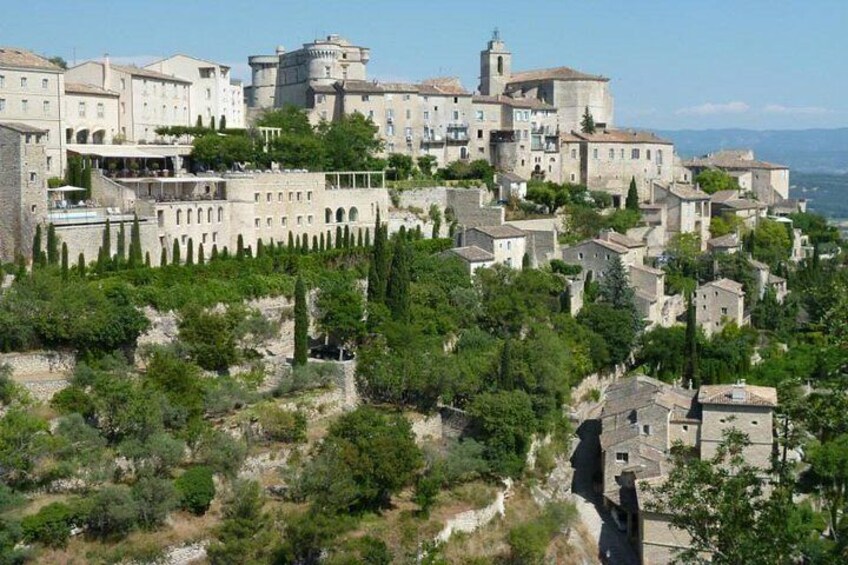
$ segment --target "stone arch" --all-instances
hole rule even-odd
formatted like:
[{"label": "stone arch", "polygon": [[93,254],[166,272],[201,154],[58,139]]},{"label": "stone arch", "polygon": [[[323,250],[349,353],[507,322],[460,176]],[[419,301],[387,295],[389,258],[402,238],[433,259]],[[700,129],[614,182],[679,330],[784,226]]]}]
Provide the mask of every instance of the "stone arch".
[{"label": "stone arch", "polygon": [[180,225],[182,221],[182,210],[180,209],[179,208],[176,212],[176,225]]},{"label": "stone arch", "polygon": [[357,208],[355,207],[351,207],[348,213],[348,218],[349,222],[358,222],[359,218],[359,213]]},{"label": "stone arch", "polygon": [[186,210],[186,223],[187,225],[191,225],[192,221],[192,208],[191,210],[190,208]]},{"label": "stone arch", "polygon": [[197,211],[197,222],[198,224],[202,224],[203,222],[203,210],[200,208],[198,208]]},{"label": "stone arch", "polygon": [[207,222],[208,224],[212,224],[213,222],[213,208],[209,207],[207,213]]},{"label": "stone arch", "polygon": [[345,221],[345,212],[344,208],[339,208],[337,209],[335,217],[337,223],[344,223]]}]

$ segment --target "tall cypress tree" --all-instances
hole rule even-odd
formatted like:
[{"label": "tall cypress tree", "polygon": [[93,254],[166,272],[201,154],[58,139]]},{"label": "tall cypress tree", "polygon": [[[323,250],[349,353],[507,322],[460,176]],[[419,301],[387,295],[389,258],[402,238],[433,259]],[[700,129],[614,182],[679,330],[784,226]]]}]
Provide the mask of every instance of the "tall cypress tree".
[{"label": "tall cypress tree", "polygon": [[630,210],[639,211],[639,202],[637,186],[635,179],[635,177],[632,177],[630,183],[626,199],[625,206],[626,209]]},{"label": "tall cypress tree", "polygon": [[145,259],[144,261],[145,267],[150,268],[151,266],[151,261],[150,252],[148,251],[149,252],[145,252]]},{"label": "tall cypress tree", "polygon": [[305,232],[301,237],[301,243],[300,250],[302,254],[304,254],[308,253],[309,249],[309,243],[308,236]]},{"label": "tall cypress tree", "polygon": [[370,248],[371,246],[371,237],[369,228],[365,228],[365,241],[364,243],[366,248]]},{"label": "tall cypress tree", "polygon": [[47,229],[47,264],[51,265],[55,265],[60,261],[59,253],[58,238],[57,238],[54,225],[50,222]]},{"label": "tall cypress tree", "polygon": [[186,258],[185,264],[190,266],[194,264],[193,242],[193,238],[189,238],[187,243]]},{"label": "tall cypress tree", "polygon": [[343,232],[341,226],[336,226],[335,243],[335,249],[341,249],[345,247],[345,242],[343,236]]},{"label": "tall cypress tree", "polygon": [[211,252],[210,261],[214,261],[218,259],[218,251],[217,244],[213,244],[212,250]]},{"label": "tall cypress tree", "polygon": [[175,265],[179,265],[181,261],[180,260],[180,249],[179,240],[175,238],[173,242],[171,262]]},{"label": "tall cypress tree", "polygon": [[287,248],[289,252],[293,252],[295,250],[294,237],[293,233],[294,232],[290,231],[288,233]]},{"label": "tall cypress tree", "polygon": [[260,258],[264,256],[264,245],[261,238],[257,238],[257,249],[256,258]]},{"label": "tall cypress tree", "polygon": [[348,225],[344,225],[343,236],[343,247],[348,249],[351,245],[350,239],[351,237],[350,229]]},{"label": "tall cypress tree", "polygon": [[198,253],[198,257],[197,264],[200,265],[204,265],[205,263],[204,251],[203,244],[201,243],[199,244]]},{"label": "tall cypress tree", "polygon": [[319,250],[323,252],[325,249],[325,236],[323,232],[320,234],[319,243]]},{"label": "tall cypress tree", "polygon": [[685,338],[684,349],[686,357],[684,368],[683,383],[685,387],[696,388],[700,387],[699,367],[697,345],[697,329],[696,310],[694,300],[695,291],[688,292]]},{"label": "tall cypress tree", "polygon": [[34,267],[36,265],[41,266],[45,263],[44,254],[42,247],[42,228],[39,223],[36,227],[35,233],[33,238],[32,251],[32,261]]},{"label": "tall cypress tree", "polygon": [[61,249],[61,274],[62,280],[67,280],[69,272],[69,261],[67,244],[63,241]]},{"label": "tall cypress tree", "polygon": [[244,259],[245,252],[244,247],[244,242],[243,235],[239,234],[237,238],[237,248],[236,259],[240,260]]},{"label": "tall cypress tree", "polygon": [[81,252],[78,257],[78,265],[77,263],[78,274],[80,278],[84,278],[86,271],[86,263],[85,258],[83,253]]},{"label": "tall cypress tree", "polygon": [[374,245],[372,249],[372,255],[369,267],[368,280],[367,298],[369,302],[381,302],[384,300],[385,284],[383,265],[386,260],[386,251],[385,247],[386,243],[382,237],[383,233],[380,222],[380,213],[378,208],[376,217]]},{"label": "tall cypress tree", "polygon": [[142,248],[140,234],[140,228],[138,216],[135,214],[131,229],[131,237],[129,253],[129,268],[135,268],[141,265],[142,261]]},{"label": "tall cypress tree", "polygon": [[295,319],[294,352],[294,365],[298,366],[307,364],[308,350],[308,323],[309,325],[306,291],[306,287],[303,279],[299,276],[296,281],[294,315]]},{"label": "tall cypress tree", "polygon": [[105,224],[102,243],[101,247],[103,251],[102,263],[103,268],[105,268],[107,263],[111,261],[112,256],[111,249],[111,222],[107,217]]},{"label": "tall cypress tree", "polygon": [[402,320],[407,317],[409,302],[408,292],[410,281],[410,270],[411,256],[410,245],[402,231],[395,241],[391,269],[385,294],[385,302],[395,319]]},{"label": "tall cypress tree", "polygon": [[161,250],[160,259],[160,267],[166,267],[168,263],[167,255],[167,251],[165,246],[162,246]]},{"label": "tall cypress tree", "polygon": [[90,162],[81,169],[80,174],[80,181],[79,186],[86,189],[84,198],[87,200],[91,198],[92,180],[92,168]]},{"label": "tall cypress tree", "polygon": [[116,265],[121,266],[125,263],[125,247],[126,243],[125,222],[121,221],[119,227],[117,239]]},{"label": "tall cypress tree", "polygon": [[358,229],[356,247],[361,248],[362,248],[364,244],[363,235],[363,231],[361,227]]}]

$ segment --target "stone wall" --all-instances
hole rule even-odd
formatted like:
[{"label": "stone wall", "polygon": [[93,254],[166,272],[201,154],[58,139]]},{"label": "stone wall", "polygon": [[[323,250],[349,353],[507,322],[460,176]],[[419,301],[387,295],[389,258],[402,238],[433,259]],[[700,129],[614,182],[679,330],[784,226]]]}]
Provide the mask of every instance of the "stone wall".
[{"label": "stone wall", "polygon": [[441,413],[437,413],[417,420],[412,423],[412,431],[415,436],[416,443],[422,443],[429,440],[440,440],[443,436],[443,427]]},{"label": "stone wall", "polygon": [[492,196],[484,189],[447,189],[447,205],[452,208],[459,224],[467,228],[482,226],[500,225],[504,223],[505,214],[503,207],[489,205]]},{"label": "stone wall", "polygon": [[489,505],[480,509],[463,512],[448,520],[445,526],[435,539],[437,543],[446,543],[454,533],[470,533],[486,525],[497,516],[503,517],[505,513],[505,501],[508,497],[511,491],[512,483],[511,479],[504,479],[505,489],[498,492],[493,502]]},{"label": "stone wall", "polygon": [[0,354],[0,365],[7,365],[11,367],[13,374],[13,378],[17,381],[22,382],[34,379],[52,380],[64,378],[74,370],[76,361],[73,353],[53,351],[34,351],[36,352]]},{"label": "stone wall", "polygon": [[[69,262],[70,266],[76,266],[79,254],[83,253],[87,264],[91,264],[97,260],[102,243],[105,226],[105,221],[101,223],[80,225],[56,225],[56,233],[60,241],[68,245]],[[157,228],[154,222],[142,219],[139,224],[143,255],[150,252],[151,266],[159,266],[160,252],[160,247],[157,237]],[[113,257],[117,254],[118,247],[117,243],[120,224],[116,222],[110,222],[111,253]],[[128,256],[128,251],[131,240],[132,221],[126,221],[124,226],[125,232],[125,257]]]}]

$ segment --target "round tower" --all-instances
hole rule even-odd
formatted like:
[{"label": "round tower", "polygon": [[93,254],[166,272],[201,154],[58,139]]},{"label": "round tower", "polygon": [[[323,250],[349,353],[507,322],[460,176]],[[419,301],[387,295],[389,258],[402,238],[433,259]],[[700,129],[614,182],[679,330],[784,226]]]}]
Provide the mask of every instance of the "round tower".
[{"label": "round tower", "polygon": [[[261,55],[251,56],[247,59],[252,71],[252,83],[250,99],[248,101],[248,106],[262,108],[270,108],[274,107],[274,102],[277,77],[277,71],[282,54],[275,55]],[[279,53],[281,48],[277,48]]]},{"label": "round tower", "polygon": [[497,96],[504,93],[506,85],[511,75],[511,54],[500,37],[499,31],[495,28],[492,38],[487,45],[487,49],[481,51],[481,61],[480,65],[481,69],[479,91],[484,95]]}]

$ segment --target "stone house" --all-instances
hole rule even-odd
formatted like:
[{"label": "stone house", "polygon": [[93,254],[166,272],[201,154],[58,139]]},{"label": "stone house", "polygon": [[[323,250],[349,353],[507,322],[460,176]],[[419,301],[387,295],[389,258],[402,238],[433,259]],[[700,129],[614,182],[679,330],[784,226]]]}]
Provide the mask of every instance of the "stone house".
[{"label": "stone house", "polygon": [[527,252],[530,256],[532,266],[537,266],[549,263],[553,259],[560,257],[558,237],[559,231],[558,227],[560,222],[558,218],[541,218],[529,220],[514,220],[503,222],[523,231],[527,237]]},{"label": "stone house", "polygon": [[732,190],[714,192],[710,197],[711,205],[711,214],[713,218],[732,216],[740,219],[747,228],[755,228],[760,219],[766,217],[768,209],[766,205],[756,200],[739,197],[738,191]]},{"label": "stone house", "polygon": [[64,113],[65,118],[63,134],[67,144],[112,144],[119,131],[119,94],[94,85],[80,83],[66,82],[64,102],[65,106]]},{"label": "stone house", "polygon": [[758,297],[762,299],[767,289],[773,290],[776,298],[779,303],[783,303],[788,291],[786,279],[772,274],[769,266],[750,257],[748,261],[754,270],[756,279]]},{"label": "stone house", "polygon": [[677,234],[692,233],[700,237],[702,244],[702,250],[709,236],[709,232],[711,213],[710,199],[709,195],[691,186],[678,183],[672,183],[665,185],[653,182],[652,202],[664,205],[666,209],[667,232],[670,237]]},{"label": "stone house", "polygon": [[569,264],[580,265],[582,269],[581,273],[584,280],[588,275],[594,280],[598,280],[604,276],[614,257],[619,257],[626,269],[635,264],[642,264],[645,256],[645,247],[643,243],[632,240],[614,232],[608,232],[599,236],[598,238],[586,240],[562,250],[562,260]]},{"label": "stone house", "polygon": [[789,170],[787,166],[756,160],[752,150],[722,150],[683,162],[690,171],[694,179],[702,170],[713,169],[722,170],[735,177],[739,183],[742,192],[752,192],[758,201],[769,206],[789,198]]},{"label": "stone house", "polygon": [[492,226],[478,226],[466,230],[460,235],[461,247],[477,247],[491,254],[495,263],[518,269],[522,268],[524,256],[527,251],[527,237],[523,231],[513,226],[507,224]]},{"label": "stone house", "polygon": [[725,235],[709,239],[706,243],[707,251],[711,253],[723,253],[730,254],[739,252],[741,248],[742,244],[741,240],[736,233],[730,233]]},{"label": "stone house", "polygon": [[749,317],[745,311],[744,291],[741,283],[725,278],[703,284],[695,290],[696,322],[708,336],[721,331],[731,321],[740,327],[749,324]]},{"label": "stone house", "polygon": [[449,249],[446,253],[451,254],[459,258],[465,265],[468,270],[470,275],[474,275],[477,269],[490,267],[495,264],[495,259],[494,254],[479,247],[475,246],[467,246]]},{"label": "stone house", "polygon": [[514,173],[505,172],[496,174],[496,182],[498,186],[500,201],[508,201],[511,196],[522,200],[525,199],[527,192],[527,180]]}]

